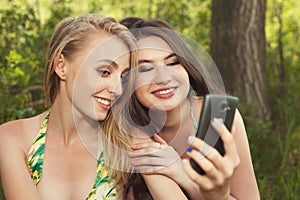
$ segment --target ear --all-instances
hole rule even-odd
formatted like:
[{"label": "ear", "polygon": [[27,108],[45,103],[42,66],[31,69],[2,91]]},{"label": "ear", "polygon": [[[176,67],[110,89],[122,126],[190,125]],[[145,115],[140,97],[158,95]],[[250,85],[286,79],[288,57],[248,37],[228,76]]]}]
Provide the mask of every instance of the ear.
[{"label": "ear", "polygon": [[55,64],[54,69],[56,73],[61,80],[66,80],[66,65],[65,60],[63,54],[58,54],[60,55],[56,57],[54,64]]}]

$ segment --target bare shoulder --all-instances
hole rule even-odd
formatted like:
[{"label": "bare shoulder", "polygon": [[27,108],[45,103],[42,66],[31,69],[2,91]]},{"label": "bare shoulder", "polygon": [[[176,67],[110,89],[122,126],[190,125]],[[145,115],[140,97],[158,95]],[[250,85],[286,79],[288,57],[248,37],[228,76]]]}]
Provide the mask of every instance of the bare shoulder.
[{"label": "bare shoulder", "polygon": [[[0,175],[2,180],[2,184],[5,195],[8,199],[19,199],[23,198],[28,199],[38,199],[37,196],[38,196],[37,191],[32,182],[25,160],[28,151],[35,138],[38,134],[39,127],[40,127],[44,117],[46,116],[46,113],[42,113],[42,114],[29,118],[11,121],[1,125],[0,128],[0,171]],[[18,191],[16,192],[15,188],[18,188]]]},{"label": "bare shoulder", "polygon": [[32,140],[37,134],[40,126],[46,114],[46,112],[43,113],[35,116],[34,117],[16,120],[5,123],[0,126],[0,145],[8,145],[12,144],[19,145],[25,145],[26,147],[27,142],[31,141],[32,143]]},{"label": "bare shoulder", "polygon": [[243,134],[241,135],[246,135],[246,131],[243,118],[239,110],[237,109],[236,109],[233,123],[232,128],[232,130],[231,131],[234,136],[238,134],[240,135]]},{"label": "bare shoulder", "polygon": [[240,125],[244,126],[244,123],[243,118],[239,110],[239,109],[236,108],[233,125]]}]

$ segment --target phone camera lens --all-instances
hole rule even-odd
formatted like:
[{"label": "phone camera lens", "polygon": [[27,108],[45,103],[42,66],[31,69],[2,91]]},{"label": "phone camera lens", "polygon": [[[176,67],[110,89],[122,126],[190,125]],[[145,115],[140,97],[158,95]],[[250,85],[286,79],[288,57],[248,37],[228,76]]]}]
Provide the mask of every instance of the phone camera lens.
[{"label": "phone camera lens", "polygon": [[226,101],[223,101],[220,106],[222,111],[225,112],[230,109],[230,108],[227,103]]}]

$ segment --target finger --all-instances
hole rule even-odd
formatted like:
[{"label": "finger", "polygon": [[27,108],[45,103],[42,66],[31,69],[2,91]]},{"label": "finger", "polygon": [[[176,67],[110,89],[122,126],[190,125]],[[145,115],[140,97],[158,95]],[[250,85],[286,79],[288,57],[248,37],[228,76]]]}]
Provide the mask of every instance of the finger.
[{"label": "finger", "polygon": [[223,141],[223,137],[225,137],[232,134],[230,134],[230,133],[226,127],[223,122],[223,119],[217,118],[213,118],[213,120],[211,120],[211,124],[213,128],[217,131]]},{"label": "finger", "polygon": [[193,149],[200,152],[210,160],[212,161],[216,160],[220,160],[221,158],[221,156],[217,150],[208,144],[203,141],[202,139],[194,137],[195,136],[189,136],[188,139],[188,143],[190,143],[190,147],[193,147],[187,149],[190,153],[192,150]]},{"label": "finger", "polygon": [[139,157],[131,159],[131,162],[134,167],[143,166],[147,167],[146,166],[150,167],[155,166],[167,166],[166,160],[164,159],[163,159],[156,157]]},{"label": "finger", "polygon": [[[233,169],[234,158],[230,158],[236,155],[238,153],[234,151],[235,155],[225,154],[225,156],[230,156],[229,158],[227,157],[222,157],[220,153],[214,148],[213,148],[202,140],[198,138],[193,138],[193,136],[188,137],[188,142],[194,141],[191,145],[194,149],[194,151],[198,151],[201,152],[201,156],[203,157],[203,155],[213,164],[216,169],[226,177],[228,177],[232,175]],[[223,181],[220,177],[221,177],[219,174],[215,175],[212,173],[208,173],[210,172],[206,171],[211,169],[204,169],[208,175],[209,176],[216,180],[216,182]],[[193,149],[188,149],[190,153]],[[226,130],[226,126],[225,129],[223,130]]]},{"label": "finger", "polygon": [[132,152],[128,152],[128,156],[131,157],[140,157],[144,156],[153,157],[163,157],[164,153],[163,155],[163,150],[161,149],[149,147],[150,148],[146,148],[135,150]]},{"label": "finger", "polygon": [[167,145],[167,142],[161,138],[158,134],[154,134],[153,137],[154,140],[159,143]]},{"label": "finger", "polygon": [[214,119],[211,123],[213,127],[219,134],[223,142],[224,148],[226,153],[225,156],[233,158],[237,156],[238,156],[235,142],[233,136],[228,130],[225,125],[218,120]]},{"label": "finger", "polygon": [[194,182],[198,184],[201,189],[212,187],[213,187],[213,185],[211,181],[204,175],[201,175],[194,170],[190,164],[190,161],[187,159],[183,159],[183,166],[185,171]]},{"label": "finger", "polygon": [[[190,144],[190,145],[192,148],[197,150],[200,151],[203,146],[205,142],[203,140],[192,135],[190,135],[187,140],[188,144]],[[206,148],[207,150],[208,145]]]},{"label": "finger", "polygon": [[201,153],[195,150],[191,151],[193,152],[187,152],[187,155],[191,158],[205,171],[207,177],[208,176],[212,178],[212,179],[216,180],[220,179],[220,173],[216,167],[213,162],[212,162],[205,156]]},{"label": "finger", "polygon": [[216,131],[218,131],[219,134],[223,142],[224,148],[226,153],[225,154],[223,162],[225,162],[222,164],[218,166],[220,167],[218,167],[225,177],[231,177],[235,168],[238,166],[240,161],[235,142],[233,136],[228,130],[224,124],[217,120],[213,120],[212,123],[212,124]]},{"label": "finger", "polygon": [[136,143],[131,146],[132,148],[132,149],[136,150],[139,149],[148,148],[150,147],[159,149],[161,148],[161,144],[157,142],[144,142],[142,143]]}]

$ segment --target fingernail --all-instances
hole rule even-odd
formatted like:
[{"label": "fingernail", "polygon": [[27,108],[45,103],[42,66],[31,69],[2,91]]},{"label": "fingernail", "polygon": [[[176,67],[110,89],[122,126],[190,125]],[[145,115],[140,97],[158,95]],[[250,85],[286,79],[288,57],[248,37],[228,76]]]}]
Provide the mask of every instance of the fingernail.
[{"label": "fingernail", "polygon": [[189,136],[188,136],[187,141],[189,144],[193,144],[191,143],[193,142],[195,137],[191,135]]},{"label": "fingernail", "polygon": [[189,152],[190,152],[194,149],[192,147],[188,147],[186,150]]},{"label": "fingernail", "polygon": [[221,124],[225,123],[224,122],[223,118],[213,118],[212,121],[213,122],[220,125]]}]

